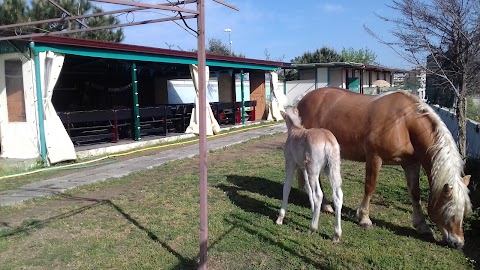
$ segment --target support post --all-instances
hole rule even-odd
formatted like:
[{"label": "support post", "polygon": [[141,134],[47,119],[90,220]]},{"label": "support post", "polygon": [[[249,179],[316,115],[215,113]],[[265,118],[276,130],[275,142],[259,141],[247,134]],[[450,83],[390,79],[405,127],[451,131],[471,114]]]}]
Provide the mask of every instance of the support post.
[{"label": "support post", "polygon": [[37,106],[38,114],[38,122],[40,142],[40,150],[42,159],[45,166],[48,166],[49,164],[47,157],[44,121],[44,117],[43,98],[41,81],[40,68],[39,54],[35,47],[34,42],[30,42],[29,46],[34,56],[35,79],[36,87]]},{"label": "support post", "polygon": [[241,106],[241,121],[243,125],[245,122],[245,115],[244,98],[244,73],[242,68],[241,73]]},{"label": "support post", "polygon": [[134,130],[134,140],[137,141],[141,139],[140,134],[141,134],[140,125],[139,105],[138,96],[138,88],[137,71],[137,67],[135,62],[132,62],[131,69],[132,84],[133,98],[133,108]]},{"label": "support post", "polygon": [[330,72],[330,67],[327,67],[327,87],[331,87],[331,83]]},{"label": "support post", "polygon": [[197,21],[198,32],[197,41],[198,68],[199,102],[199,166],[200,172],[199,176],[200,206],[200,241],[199,264],[199,270],[207,270],[207,258],[208,236],[208,223],[207,178],[207,151],[206,128],[206,74],[205,70],[206,64],[205,39],[205,5],[204,0],[197,0],[197,7],[198,12]]}]

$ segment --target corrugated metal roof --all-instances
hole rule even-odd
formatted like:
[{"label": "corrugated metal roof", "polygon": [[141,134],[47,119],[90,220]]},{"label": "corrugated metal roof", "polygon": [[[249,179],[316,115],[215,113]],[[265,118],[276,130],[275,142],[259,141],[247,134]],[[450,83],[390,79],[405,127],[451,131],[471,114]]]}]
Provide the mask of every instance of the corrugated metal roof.
[{"label": "corrugated metal roof", "polygon": [[[193,52],[173,50],[135,45],[119,43],[100,41],[74,38],[57,36],[40,36],[38,37],[33,37],[29,40],[38,44],[51,45],[49,46],[59,45],[86,48],[91,49],[123,52],[165,56],[188,59],[197,59],[197,53]],[[250,66],[255,65],[274,67],[283,67],[291,64],[288,63],[254,59],[228,56],[207,54],[206,59],[212,61],[218,61],[226,63],[246,64]]]}]

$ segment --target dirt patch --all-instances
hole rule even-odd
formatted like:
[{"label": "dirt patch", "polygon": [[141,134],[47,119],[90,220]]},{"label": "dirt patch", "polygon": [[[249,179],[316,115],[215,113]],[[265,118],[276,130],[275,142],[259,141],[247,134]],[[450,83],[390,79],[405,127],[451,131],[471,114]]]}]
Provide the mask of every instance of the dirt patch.
[{"label": "dirt patch", "polygon": [[[144,181],[130,181],[116,185],[110,185],[107,187],[93,190],[77,192],[72,192],[55,196],[50,200],[44,201],[40,203],[33,203],[29,202],[15,206],[9,210],[0,212],[0,229],[11,228],[17,228],[20,226],[29,226],[28,223],[37,221],[48,222],[77,213],[86,211],[91,208],[110,203],[123,195],[128,194],[128,200],[140,200],[143,196],[142,190],[146,184]],[[286,139],[286,134],[276,134],[278,135],[268,136],[250,141],[246,143],[209,153],[207,157],[208,165],[213,166],[220,163],[226,163],[243,158],[274,149],[282,149]],[[192,158],[179,163],[173,170],[161,171],[158,177],[178,174],[190,174],[198,172],[199,163],[198,158]],[[183,147],[181,146],[170,147],[142,152],[143,156],[152,155],[168,150]],[[69,171],[62,171],[50,176],[51,178],[68,174]],[[123,157],[120,161],[141,156],[138,152],[137,154]]]}]

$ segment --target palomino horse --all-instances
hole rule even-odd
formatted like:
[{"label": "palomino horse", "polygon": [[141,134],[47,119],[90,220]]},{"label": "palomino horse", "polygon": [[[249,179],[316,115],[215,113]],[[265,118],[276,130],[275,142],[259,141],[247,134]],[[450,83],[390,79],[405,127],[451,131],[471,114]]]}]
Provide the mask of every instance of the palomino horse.
[{"label": "palomino horse", "polygon": [[282,112],[282,115],[285,119],[288,131],[288,137],[284,149],[285,160],[286,178],[283,189],[283,195],[282,206],[276,224],[283,224],[289,195],[296,168],[300,168],[303,172],[304,179],[308,179],[305,185],[305,190],[309,197],[312,213],[312,218],[310,230],[314,233],[317,229],[323,195],[323,192],[319,183],[319,176],[321,171],[325,171],[329,179],[333,192],[333,198],[335,209],[335,224],[333,241],[339,241],[342,233],[341,226],[341,211],[343,200],[343,194],[341,188],[340,159],[340,150],[339,145],[334,135],[329,131],[325,129],[304,129],[301,125],[301,121],[298,116],[298,111],[290,109],[285,110],[287,113]]},{"label": "palomino horse", "polygon": [[426,223],[420,202],[419,173],[422,165],[428,177],[430,191],[428,205],[428,216],[437,225],[448,245],[455,248],[462,248],[464,244],[463,217],[471,211],[471,205],[467,187],[470,176],[462,177],[464,164],[451,134],[443,122],[431,108],[417,97],[402,91],[376,96],[372,96],[353,93],[347,90],[332,88],[315,89],[306,94],[297,104],[304,128],[326,128],[335,135],[341,147],[341,156],[346,159],[362,162],[366,162],[364,197],[357,211],[360,225],[366,227],[373,226],[369,216],[369,203],[376,186],[378,173],[382,164],[400,165],[404,170],[413,207],[413,225],[419,233],[427,233],[433,237],[433,232]]}]

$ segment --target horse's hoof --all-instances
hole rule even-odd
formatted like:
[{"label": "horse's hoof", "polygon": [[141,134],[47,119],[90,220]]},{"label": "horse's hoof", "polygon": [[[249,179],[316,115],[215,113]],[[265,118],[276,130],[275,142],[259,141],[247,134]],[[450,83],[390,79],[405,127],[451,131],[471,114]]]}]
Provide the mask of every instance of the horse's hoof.
[{"label": "horse's hoof", "polygon": [[316,233],[317,229],[312,228],[311,227],[309,231],[311,233],[309,234],[313,234]]},{"label": "horse's hoof", "polygon": [[340,236],[336,235],[335,234],[332,240],[334,243],[339,243],[340,241]]},{"label": "horse's hoof", "polygon": [[322,212],[331,213],[335,212],[334,211],[331,205],[329,204],[322,204],[322,207],[321,208]]},{"label": "horse's hoof", "polygon": [[421,224],[416,227],[417,232],[421,235],[429,237],[431,236],[432,238],[434,235],[434,233],[432,229],[425,223]]},{"label": "horse's hoof", "polygon": [[280,217],[276,220],[276,224],[278,225],[282,225],[283,223],[283,218],[280,218]]},{"label": "horse's hoof", "polygon": [[368,229],[372,227],[373,227],[373,225],[370,219],[363,219],[365,220],[361,220],[359,223],[359,225],[363,228]]}]

